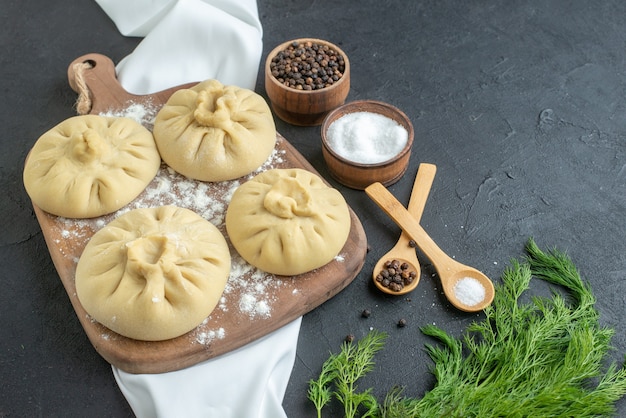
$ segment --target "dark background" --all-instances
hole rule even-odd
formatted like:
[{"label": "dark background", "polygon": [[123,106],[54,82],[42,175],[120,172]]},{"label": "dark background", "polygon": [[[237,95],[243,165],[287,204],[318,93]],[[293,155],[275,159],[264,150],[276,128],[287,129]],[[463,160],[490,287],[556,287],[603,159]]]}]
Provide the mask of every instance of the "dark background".
[{"label": "dark background", "polygon": [[[568,253],[597,294],[602,325],[616,329],[612,359],[621,363],[626,352],[626,256],[624,240],[626,229],[626,3],[619,1],[419,1],[259,0],[259,13],[264,29],[264,55],[283,40],[313,36],[339,44],[348,55],[352,66],[352,87],[348,100],[373,99],[389,102],[405,111],[415,126],[415,141],[409,170],[390,190],[406,204],[419,162],[435,163],[439,169],[421,223],[443,249],[460,261],[476,266],[497,281],[511,259],[523,256],[523,246],[531,235],[544,250],[555,247]],[[75,93],[67,85],[66,68],[74,58],[93,51],[109,56],[115,63],[133,51],[140,39],[123,37],[94,1],[3,0],[0,10],[0,104],[0,166],[1,202],[0,275],[0,416],[129,416],[133,414],[117,387],[108,364],[95,351],[84,334],[51,261],[21,179],[24,158],[39,135],[74,114]],[[360,338],[373,328],[390,333],[385,350],[376,357],[376,369],[361,382],[361,389],[373,387],[380,398],[395,385],[407,386],[406,395],[420,396],[434,384],[423,344],[432,342],[420,334],[418,327],[432,322],[456,336],[481,314],[463,314],[446,303],[432,268],[424,262],[421,284],[409,297],[385,297],[370,284],[371,267],[396,241],[400,230],[362,193],[335,184],[363,222],[371,249],[362,272],[347,289],[303,318],[296,362],[283,405],[290,417],[313,416],[314,410],[306,395],[309,379],[316,378],[330,351],[336,352],[348,333]],[[331,183],[321,155],[318,127],[298,128],[276,120],[278,129]],[[549,290],[542,282],[532,281],[532,291],[543,295]],[[265,96],[261,67],[256,91]],[[626,401],[618,402],[621,417],[626,415]],[[401,317],[409,323],[404,329],[395,326]],[[371,318],[361,318],[362,309],[372,310]],[[340,414],[338,409],[327,409],[328,417]]]}]

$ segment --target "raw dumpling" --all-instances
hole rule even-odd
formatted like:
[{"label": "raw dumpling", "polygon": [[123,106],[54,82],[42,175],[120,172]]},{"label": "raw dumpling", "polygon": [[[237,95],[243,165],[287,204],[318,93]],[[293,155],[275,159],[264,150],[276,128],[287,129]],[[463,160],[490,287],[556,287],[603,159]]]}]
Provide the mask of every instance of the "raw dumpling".
[{"label": "raw dumpling", "polygon": [[54,215],[71,218],[91,218],[114,212],[127,204],[139,195],[156,175],[161,163],[160,157],[152,133],[130,118],[105,117],[96,115],[85,115],[69,118],[42,135],[34,145],[26,161],[23,178],[26,190],[35,205]]},{"label": "raw dumpling", "polygon": [[174,93],[159,112],[155,120],[153,132],[161,157],[173,169],[181,174],[197,180],[214,182],[235,179],[251,173],[265,162],[273,150],[276,140],[276,131],[274,121],[268,105],[261,96],[250,90],[233,86],[225,86],[216,80],[208,80],[188,89],[180,90]]},{"label": "raw dumpling", "polygon": [[122,215],[94,234],[85,248],[78,263],[76,273],[76,290],[78,298],[85,309],[94,319],[117,333],[133,339],[155,341],[177,337],[195,328],[212,312],[224,291],[230,270],[230,253],[225,238],[215,226],[190,210],[173,206],[136,209]]},{"label": "raw dumpling", "polygon": [[242,257],[253,266],[270,273],[281,275],[298,275],[322,266],[331,261],[342,249],[347,239],[351,226],[351,221],[348,206],[340,192],[326,185],[317,175],[302,169],[273,169],[262,173],[238,187],[233,195],[226,214],[226,229],[232,244]]}]

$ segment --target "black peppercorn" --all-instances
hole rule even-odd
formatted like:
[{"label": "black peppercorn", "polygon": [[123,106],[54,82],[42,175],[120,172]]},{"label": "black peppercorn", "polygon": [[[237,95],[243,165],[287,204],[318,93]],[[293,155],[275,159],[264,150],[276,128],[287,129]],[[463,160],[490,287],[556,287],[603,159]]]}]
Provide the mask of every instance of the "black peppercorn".
[{"label": "black peppercorn", "polygon": [[[296,89],[321,89],[330,86],[341,79],[345,70],[345,62],[343,57],[336,51],[332,48],[326,45],[320,45],[310,41],[303,43],[294,41],[283,50],[279,52],[272,59],[270,63],[270,72],[277,80],[286,86]],[[295,78],[302,78],[302,73],[305,73],[305,77],[310,77],[313,79],[311,83],[306,83],[306,86],[291,81]],[[320,77],[313,78],[317,73]]]},{"label": "black peppercorn", "polygon": [[386,260],[383,264],[383,269],[376,275],[375,280],[391,290],[397,292],[401,291],[405,286],[412,283],[417,275],[415,271],[410,270],[410,265],[406,262],[401,262],[398,260],[395,259],[391,260]]},{"label": "black peppercorn", "polygon": [[406,319],[403,318],[399,320],[397,324],[398,327],[404,327],[408,324],[407,323]]}]

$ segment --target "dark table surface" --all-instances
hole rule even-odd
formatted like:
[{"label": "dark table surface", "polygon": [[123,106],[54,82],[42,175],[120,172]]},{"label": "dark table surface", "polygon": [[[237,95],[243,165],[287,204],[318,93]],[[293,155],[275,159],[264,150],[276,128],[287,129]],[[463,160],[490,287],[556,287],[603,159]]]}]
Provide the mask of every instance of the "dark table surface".
[{"label": "dark table surface", "polygon": [[[447,253],[484,271],[497,282],[512,258],[521,258],[527,239],[532,236],[543,249],[555,247],[568,253],[595,291],[602,325],[616,329],[611,359],[621,363],[626,349],[626,244],[626,3],[618,0],[599,2],[577,1],[415,1],[259,0],[259,13],[264,29],[264,59],[270,48],[287,39],[313,36],[340,44],[352,63],[352,87],[348,100],[373,99],[389,102],[405,111],[415,125],[415,142],[407,175],[389,189],[406,203],[419,162],[436,163],[438,171],[421,224]],[[0,416],[129,416],[133,413],[117,387],[108,364],[94,351],[79,323],[50,258],[21,179],[24,158],[39,135],[74,114],[75,93],[67,85],[66,68],[74,58],[92,52],[104,54],[116,62],[132,52],[141,39],[123,37],[95,1],[4,1],[0,11],[1,150],[0,154],[1,204],[0,377]],[[433,323],[456,336],[483,314],[463,314],[446,303],[432,267],[424,262],[422,282],[409,297],[386,297],[374,289],[369,279],[375,261],[393,245],[400,231],[363,193],[340,186],[330,179],[321,155],[318,127],[294,127],[277,120],[277,129],[343,194],[364,225],[370,248],[363,271],[343,292],[303,317],[297,356],[283,406],[291,417],[311,416],[315,411],[306,397],[308,380],[317,376],[324,360],[339,347],[348,333],[360,338],[373,328],[390,333],[385,350],[376,357],[376,369],[360,383],[380,397],[395,385],[406,386],[408,395],[419,396],[434,385],[424,344],[430,342],[418,328]],[[261,68],[256,91],[265,96]],[[617,402],[621,417],[626,415],[626,401]],[[532,282],[538,293],[547,292],[540,282]],[[367,320],[360,317],[364,308],[373,312]],[[408,321],[405,328],[395,326],[401,317]]]}]

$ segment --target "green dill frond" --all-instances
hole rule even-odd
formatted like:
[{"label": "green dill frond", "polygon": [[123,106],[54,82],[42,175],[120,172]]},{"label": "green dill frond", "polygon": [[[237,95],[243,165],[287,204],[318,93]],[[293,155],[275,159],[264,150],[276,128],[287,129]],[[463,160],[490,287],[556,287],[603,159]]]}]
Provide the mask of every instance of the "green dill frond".
[{"label": "green dill frond", "polygon": [[339,353],[333,354],[324,362],[319,378],[309,382],[308,398],[313,402],[316,408],[318,418],[322,416],[321,412],[323,407],[329,402],[333,396],[343,404],[346,417],[355,417],[359,410],[365,410],[360,417],[376,416],[379,410],[378,403],[370,388],[362,392],[357,392],[357,381],[371,371],[374,366],[374,356],[383,349],[387,337],[386,333],[374,330],[370,332],[357,343],[344,342]]},{"label": "green dill frond", "polygon": [[[334,396],[343,403],[346,417],[355,417],[359,408],[367,408],[362,416],[389,418],[434,417],[590,417],[611,416],[615,411],[614,403],[626,394],[626,368],[606,363],[614,330],[600,325],[591,286],[582,280],[574,264],[565,254],[556,250],[543,252],[531,238],[526,245],[527,255],[523,262],[513,260],[502,276],[502,283],[497,285],[493,303],[484,310],[484,320],[470,324],[461,338],[455,338],[436,326],[428,325],[420,329],[423,334],[433,338],[436,344],[426,344],[425,348],[433,363],[431,370],[436,379],[434,387],[421,398],[405,397],[401,388],[395,387],[389,391],[382,404],[377,404],[370,389],[357,393],[356,380],[373,369],[373,355],[382,349],[386,335],[373,331],[356,345],[344,344],[339,354],[331,356],[328,370],[323,367],[321,379],[312,383],[310,391],[323,394],[323,401],[328,401],[330,383],[334,384]],[[557,286],[550,297],[532,297],[522,302],[521,297],[528,289],[533,277]]]},{"label": "green dill frond", "polygon": [[336,355],[331,354],[329,358],[322,364],[322,370],[318,379],[309,381],[308,399],[312,401],[316,408],[318,418],[321,418],[321,411],[325,405],[326,405],[331,401],[332,393],[330,386],[331,383],[336,376],[335,370],[337,359]]},{"label": "green dill frond", "polygon": [[[603,371],[613,331],[599,325],[594,296],[589,285],[583,281],[574,265],[566,255],[555,250],[545,253],[530,239],[527,245],[528,255],[524,263],[514,261],[503,274],[501,284],[497,285],[493,304],[485,310],[485,320],[470,324],[462,338],[456,339],[433,325],[422,328],[423,333],[437,340],[438,345],[426,345],[426,349],[434,364],[432,371],[437,381],[435,387],[420,399],[403,398],[397,390],[387,397],[382,407],[384,417],[517,417],[540,416],[586,417],[609,416],[614,412],[614,403],[626,394],[626,369],[611,365]],[[535,297],[523,304],[520,298],[527,289],[533,276],[565,289],[565,296],[555,291],[550,298]]]}]

